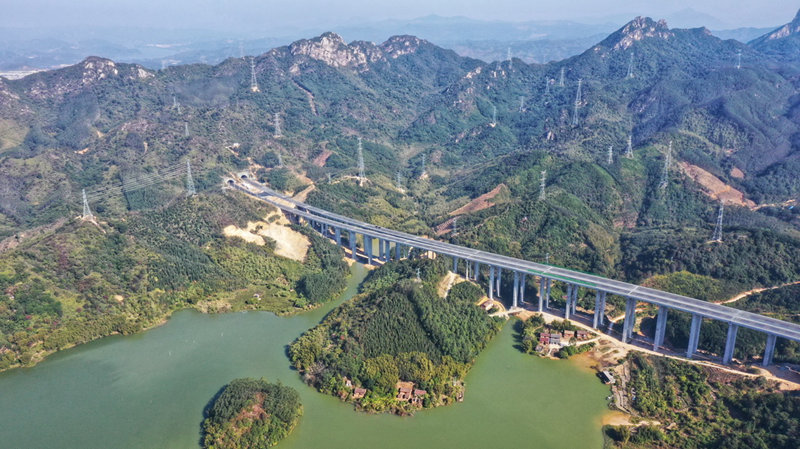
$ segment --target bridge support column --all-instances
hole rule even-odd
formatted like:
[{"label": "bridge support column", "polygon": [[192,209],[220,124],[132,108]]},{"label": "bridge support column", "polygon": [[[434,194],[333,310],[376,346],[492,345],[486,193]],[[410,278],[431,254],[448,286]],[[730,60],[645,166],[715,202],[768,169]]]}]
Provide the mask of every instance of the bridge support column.
[{"label": "bridge support column", "polygon": [[490,266],[490,270],[489,291],[489,299],[493,301],[494,294],[495,272],[495,268],[494,266]]},{"label": "bridge support column", "polygon": [[515,271],[514,270],[513,283],[513,300],[512,307],[514,308],[518,307],[519,286],[520,282],[520,277],[519,272]]},{"label": "bridge support column", "polygon": [[730,364],[732,360],[734,352],[736,340],[738,329],[738,325],[731,323],[729,325],[724,353],[722,363],[726,365]]},{"label": "bridge support column", "polygon": [[637,301],[632,298],[628,298],[626,305],[626,312],[623,323],[622,339],[623,343],[627,343],[632,337],[632,335],[636,317],[635,314],[636,305]]},{"label": "bridge support column", "polygon": [[546,281],[544,277],[540,277],[539,283],[538,300],[538,310],[539,312],[543,312],[544,299],[545,293],[545,285]]},{"label": "bridge support column", "polygon": [[365,234],[363,235],[364,241],[364,245],[367,257],[367,264],[372,266],[373,262],[373,255],[372,257],[373,249],[373,238]]},{"label": "bridge support column", "polygon": [[766,367],[770,365],[772,362],[777,337],[773,334],[768,334],[767,337],[765,350],[762,363],[762,366]]},{"label": "bridge support column", "polygon": [[571,310],[571,306],[572,292],[574,287],[573,284],[567,284],[566,295],[566,304],[564,318],[569,321]]},{"label": "bridge support column", "polygon": [[691,359],[697,349],[699,340],[700,330],[702,323],[702,316],[697,314],[693,314],[687,351],[686,357]]},{"label": "bridge support column", "polygon": [[348,231],[349,235],[349,244],[351,252],[351,257],[353,260],[357,260],[356,251],[356,233],[352,231]]},{"label": "bridge support column", "polygon": [[337,246],[341,246],[341,229],[337,227],[334,227],[334,236]]},{"label": "bridge support column", "polygon": [[548,278],[546,282],[545,304],[545,307],[549,309],[549,305],[550,293],[552,284],[552,280]]},{"label": "bridge support column", "polygon": [[498,266],[496,269],[496,295],[498,298],[501,297],[501,278],[502,268]]},{"label": "bridge support column", "polygon": [[396,260],[400,260],[401,258],[401,246],[399,243],[395,243],[395,258]]},{"label": "bridge support column", "polygon": [[595,301],[595,310],[593,320],[593,328],[597,328],[604,323],[602,322],[605,310],[605,302],[607,293],[604,291],[597,291]]},{"label": "bridge support column", "polygon": [[519,288],[520,292],[520,302],[523,303],[525,302],[525,297],[526,277],[526,273],[523,273],[521,277],[520,286]]},{"label": "bridge support column", "polygon": [[572,312],[571,310],[572,316],[576,314],[577,303],[578,299],[579,287],[578,285],[574,285],[573,291],[573,295],[571,303],[572,305]]},{"label": "bridge support column", "polygon": [[479,262],[475,261],[474,263],[473,270],[473,279],[476,281],[478,281],[479,277],[479,273],[480,267]]},{"label": "bridge support column", "polygon": [[662,348],[665,335],[666,325],[667,322],[668,308],[664,306],[659,306],[657,317],[654,339],[653,351],[658,351],[661,346]]},{"label": "bridge support column", "polygon": [[458,274],[458,264],[459,260],[457,257],[453,257],[453,273]]}]

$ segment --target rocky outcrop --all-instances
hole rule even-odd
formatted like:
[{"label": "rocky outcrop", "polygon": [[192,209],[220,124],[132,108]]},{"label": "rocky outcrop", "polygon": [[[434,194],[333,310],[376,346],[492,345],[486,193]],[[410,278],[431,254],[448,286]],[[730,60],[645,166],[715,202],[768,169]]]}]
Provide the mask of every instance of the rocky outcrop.
[{"label": "rocky outcrop", "polygon": [[656,22],[649,18],[639,16],[627,24],[620,30],[616,33],[612,34],[609,39],[617,40],[612,45],[608,45],[613,42],[604,41],[606,45],[610,47],[614,50],[624,50],[630,48],[635,42],[650,38],[662,39],[666,40],[674,36],[674,33],[669,30],[666,21],[662,20]]},{"label": "rocky outcrop", "polygon": [[352,67],[364,65],[370,60],[367,53],[360,48],[348,46],[340,36],[331,32],[327,32],[316,38],[308,40],[306,39],[298,41],[290,45],[289,49],[292,56],[305,56],[323,62],[328,65],[334,67]]},{"label": "rocky outcrop", "polygon": [[87,58],[80,63],[69,67],[51,72],[43,72],[28,76],[30,83],[26,92],[33,98],[40,99],[59,97],[77,92],[107,79],[118,78],[129,81],[144,80],[155,76],[152,72],[138,65],[118,64],[111,60],[93,56]]},{"label": "rocky outcrop", "polygon": [[349,44],[345,43],[342,37],[335,33],[327,32],[316,38],[297,41],[289,46],[289,53],[293,56],[303,56],[320,61],[330,66],[339,68],[344,67],[366,69],[369,64],[390,59],[395,59],[401,56],[415,53],[427,41],[411,36],[395,36],[378,46],[372,43],[363,41],[356,41]]}]

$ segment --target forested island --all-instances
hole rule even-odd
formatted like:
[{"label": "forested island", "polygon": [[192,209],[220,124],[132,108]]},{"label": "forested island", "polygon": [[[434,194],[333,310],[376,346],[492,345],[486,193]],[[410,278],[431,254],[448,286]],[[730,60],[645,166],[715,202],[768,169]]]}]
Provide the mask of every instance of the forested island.
[{"label": "forested island", "polygon": [[360,410],[412,414],[415,409],[448,404],[462,399],[464,392],[463,379],[475,358],[502,326],[503,319],[490,317],[475,304],[483,294],[480,288],[468,282],[456,283],[442,298],[437,290],[447,270],[445,260],[411,259],[388,263],[375,270],[363,283],[361,295],[331,311],[324,321],[304,334],[289,346],[289,353],[292,363],[308,384],[321,391],[355,403]]},{"label": "forested island", "polygon": [[212,401],[206,412],[206,417],[202,424],[204,449],[259,449],[274,446],[292,431],[301,417],[303,410],[297,391],[290,387],[277,383],[270,383],[263,379],[242,378],[231,381]]}]

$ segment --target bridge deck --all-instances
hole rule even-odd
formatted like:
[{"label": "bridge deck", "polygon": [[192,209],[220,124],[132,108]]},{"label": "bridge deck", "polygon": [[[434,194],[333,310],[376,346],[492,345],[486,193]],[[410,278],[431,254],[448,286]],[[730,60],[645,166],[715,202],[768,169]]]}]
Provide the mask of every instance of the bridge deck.
[{"label": "bridge deck", "polygon": [[[240,189],[261,199],[284,211],[331,226],[344,228],[349,230],[405,245],[523,273],[554,279],[669,308],[703,316],[703,317],[722,321],[800,342],[800,325],[729,307],[671,293],[568,269],[514,258],[421,237],[373,225],[311,206],[281,194],[251,181],[246,181],[246,185],[252,190]],[[277,198],[283,201],[276,201],[269,198]]]}]

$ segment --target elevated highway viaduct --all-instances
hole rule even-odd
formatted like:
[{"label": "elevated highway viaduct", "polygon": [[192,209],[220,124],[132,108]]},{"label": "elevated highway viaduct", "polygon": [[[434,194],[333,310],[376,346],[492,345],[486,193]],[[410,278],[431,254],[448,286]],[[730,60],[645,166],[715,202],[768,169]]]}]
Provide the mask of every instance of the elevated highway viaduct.
[{"label": "elevated highway viaduct", "polygon": [[[719,320],[728,324],[727,338],[722,360],[723,364],[729,364],[733,357],[738,329],[745,328],[765,333],[767,337],[762,363],[765,367],[771,364],[777,337],[800,342],[800,325],[721,305],[565,268],[528,261],[438,241],[370,224],[305,204],[248,179],[243,179],[235,188],[258,198],[278,208],[298,220],[302,219],[325,236],[332,239],[339,245],[347,245],[351,251],[351,257],[356,258],[356,240],[358,235],[362,235],[367,264],[405,257],[412,248],[451,257],[453,261],[453,270],[457,272],[462,261],[466,268],[465,272],[477,281],[481,265],[487,266],[489,271],[488,296],[493,299],[499,292],[501,277],[505,273],[512,277],[512,308],[524,299],[526,280],[529,276],[538,279],[538,310],[542,311],[549,307],[550,291],[554,281],[564,284],[566,292],[566,306],[564,315],[567,319],[576,312],[579,287],[595,291],[593,328],[604,326],[607,295],[616,295],[626,298],[625,314],[621,335],[622,342],[632,339],[638,301],[652,304],[658,307],[653,349],[657,351],[663,346],[669,310],[675,310],[689,313],[692,318],[686,357],[691,359],[697,350],[703,319]],[[373,251],[375,239],[379,250]]]}]

